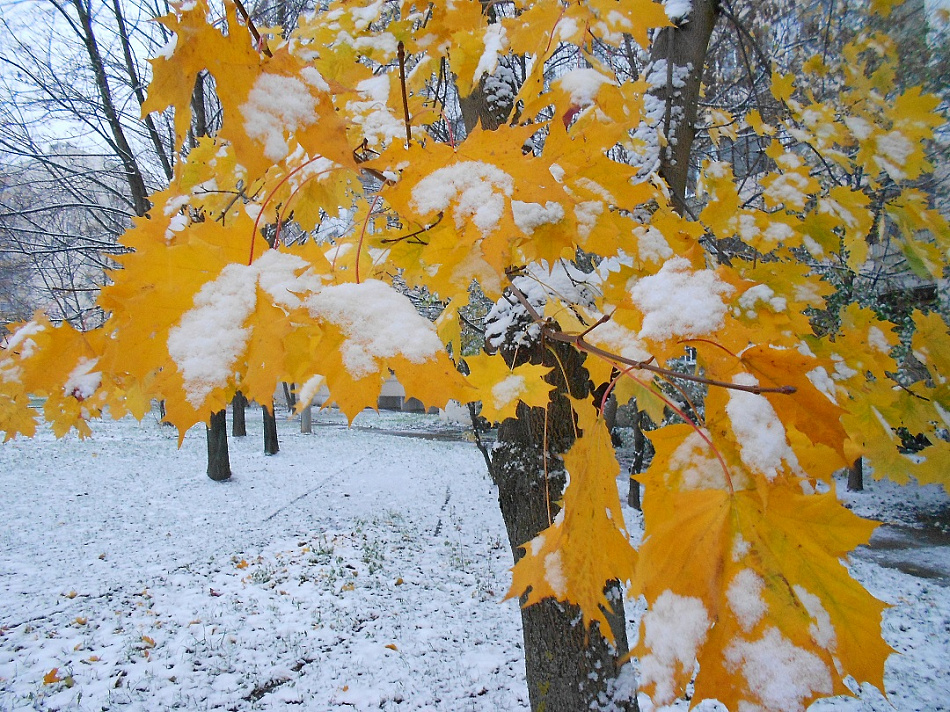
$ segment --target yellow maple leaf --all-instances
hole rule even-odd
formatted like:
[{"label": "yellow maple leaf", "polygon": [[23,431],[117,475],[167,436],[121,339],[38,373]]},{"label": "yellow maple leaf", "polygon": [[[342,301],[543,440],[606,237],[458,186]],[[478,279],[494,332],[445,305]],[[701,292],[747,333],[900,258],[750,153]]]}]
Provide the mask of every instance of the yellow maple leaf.
[{"label": "yellow maple leaf", "polygon": [[480,355],[465,358],[470,370],[468,381],[476,390],[482,402],[481,415],[491,422],[498,422],[515,417],[518,403],[522,402],[531,407],[546,407],[550,397],[550,391],[555,387],[545,381],[544,376],[552,370],[546,366],[526,364],[510,368],[500,355]]},{"label": "yellow maple leaf", "polygon": [[549,597],[579,605],[586,623],[598,621],[602,635],[612,641],[613,635],[604,612],[612,608],[604,593],[605,586],[610,580],[628,581],[634,574],[636,555],[625,528],[616,482],[620,471],[605,423],[589,402],[572,399],[581,434],[564,458],[564,464],[571,478],[563,496],[563,508],[556,521],[523,547],[526,553],[514,566],[508,598],[527,594],[525,606]]},{"label": "yellow maple leaf", "polygon": [[777,72],[773,71],[771,81],[771,91],[773,95],[778,101],[787,102],[791,97],[794,90],[795,78],[794,74],[787,74],[783,75]]},{"label": "yellow maple leaf", "polygon": [[[696,472],[720,465],[708,450],[687,455],[681,449],[690,432],[681,425],[677,437],[658,441],[657,456],[647,473],[638,477],[652,494],[644,499],[645,533],[633,590],[646,596],[650,609],[644,617],[636,653],[641,657],[642,684],[657,704],[666,704],[685,692],[699,662],[695,685],[696,698],[716,697],[731,709],[754,703],[770,709],[802,709],[818,696],[849,694],[843,679],[848,675],[881,687],[884,661],[891,651],[878,635],[883,606],[850,577],[839,559],[848,551],[867,541],[875,524],[861,520],[839,504],[834,493],[805,495],[798,478],[781,478],[771,483],[756,477],[752,488],[734,490],[714,484],[724,478],[697,478]],[[780,690],[760,683],[767,670],[792,684]],[[678,632],[676,649],[664,644],[672,625]],[[671,479],[678,481],[687,487],[670,486]]]},{"label": "yellow maple leaf", "polygon": [[[153,77],[146,101],[142,107],[143,116],[152,112],[160,112],[170,106],[175,107],[175,130],[178,145],[183,143],[191,125],[191,100],[196,78],[202,70],[210,70],[216,78],[239,74],[245,82],[260,64],[259,54],[253,49],[248,31],[238,21],[234,3],[226,3],[228,34],[224,33],[207,20],[211,10],[205,0],[198,0],[193,3],[183,3],[173,12],[158,20],[175,36],[160,56],[151,60]],[[240,89],[240,82],[235,82],[239,96],[246,96],[248,88]],[[217,94],[225,101],[228,93],[219,85]]]}]

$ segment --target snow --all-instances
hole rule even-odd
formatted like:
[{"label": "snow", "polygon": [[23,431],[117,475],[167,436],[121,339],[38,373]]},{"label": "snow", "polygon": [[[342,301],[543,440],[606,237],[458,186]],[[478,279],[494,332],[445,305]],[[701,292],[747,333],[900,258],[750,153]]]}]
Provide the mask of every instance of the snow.
[{"label": "snow", "polygon": [[735,615],[742,629],[747,633],[760,621],[767,611],[767,606],[762,597],[764,582],[760,576],[750,569],[742,569],[736,575],[727,589],[727,599],[730,608]]},{"label": "snow", "polygon": [[445,350],[433,324],[417,313],[409,299],[385,283],[375,280],[367,280],[359,284],[349,283],[325,287],[305,300],[311,316],[329,321],[340,329],[344,338],[341,348],[344,366],[355,380],[380,371],[374,360],[401,356],[416,365],[432,358]]},{"label": "snow", "polygon": [[[483,710],[526,710],[527,703],[517,601],[501,601],[510,581],[511,554],[483,460],[471,443],[395,437],[380,428],[438,428],[437,417],[366,413],[355,421],[362,429],[347,430],[337,413],[314,414],[315,435],[297,435],[295,424],[279,418],[281,453],[271,458],[260,452],[260,409],[248,409],[249,437],[230,440],[233,480],[219,485],[205,477],[205,429],[190,430],[179,452],[174,432],[154,420],[103,422],[90,440],[55,440],[45,431],[35,441],[15,440],[0,448],[0,495],[6,504],[0,532],[0,708],[169,710],[338,709]],[[73,684],[43,684],[43,677],[54,667]]]},{"label": "snow", "polygon": [[[733,670],[741,669],[750,689],[757,697],[762,709],[777,712],[800,712],[804,709],[803,700],[814,692],[829,694],[832,690],[832,681],[829,669],[819,657],[803,649],[797,647],[776,628],[770,626],[759,640],[752,642],[741,640],[733,642],[725,651],[726,665]],[[750,705],[748,709],[758,709]]]},{"label": "snow", "polygon": [[[314,412],[314,435],[299,435],[297,423],[278,413],[282,452],[266,458],[260,448],[260,410],[250,408],[247,437],[230,440],[233,480],[219,484],[206,479],[204,428],[190,429],[178,451],[176,433],[149,416],[141,424],[129,419],[96,423],[93,438],[55,440],[45,427],[35,439],[0,444],[0,495],[5,511],[0,527],[0,709],[253,710],[258,709],[527,711],[518,602],[501,600],[510,582],[511,559],[493,488],[478,450],[471,443],[402,435],[462,436],[432,416],[364,411],[349,430],[337,411]],[[886,520],[871,540],[846,561],[853,576],[890,607],[883,614],[883,636],[900,654],[889,657],[884,677],[888,699],[868,685],[857,690],[859,698],[837,697],[816,702],[810,712],[873,712],[945,709],[950,695],[950,542],[945,530],[950,500],[938,485],[902,487],[868,478],[864,493],[837,491],[844,504],[860,515]],[[732,654],[773,702],[796,702],[795,660],[812,668],[774,634],[737,646]],[[666,593],[647,619],[656,637],[671,647],[684,630],[694,641],[705,613],[696,601]],[[646,663],[654,672],[690,656],[693,645]],[[751,664],[768,636],[779,656],[766,666]],[[635,540],[639,538],[641,514],[628,508],[623,513]],[[643,608],[627,603],[628,630],[635,635]],[[626,667],[617,694],[629,692],[639,660]],[[53,667],[73,684],[41,682]],[[822,620],[805,593],[801,599],[821,632]],[[711,700],[694,706],[700,712],[722,712],[723,706]],[[642,712],[655,711],[654,701],[640,694]],[[687,712],[690,702],[679,699],[668,709]],[[738,539],[733,546],[739,560],[745,548]],[[617,479],[625,493],[626,470]]]},{"label": "snow", "polygon": [[787,210],[802,210],[808,197],[809,182],[806,176],[794,172],[790,172],[779,176],[767,186],[763,192],[764,197],[771,200],[775,205],[784,204]]},{"label": "snow", "polygon": [[362,99],[358,101],[347,102],[347,110],[352,116],[353,122],[361,127],[363,136],[371,147],[385,146],[391,141],[405,138],[405,123],[395,115],[388,105],[391,88],[390,76],[385,72],[357,83],[357,91]]},{"label": "snow", "polygon": [[46,329],[45,324],[32,320],[23,324],[11,334],[5,337],[2,345],[4,349],[14,353],[18,353],[23,360],[31,357],[35,351],[37,344],[31,337],[42,332]]},{"label": "snow", "polygon": [[598,347],[632,361],[648,362],[651,357],[650,352],[633,331],[614,321],[610,320],[599,324],[588,333],[584,340]]},{"label": "snow", "polygon": [[681,487],[688,490],[705,489],[728,490],[731,482],[733,488],[743,488],[749,484],[741,472],[731,473],[731,477],[728,481],[721,462],[715,457],[706,441],[699,432],[693,432],[686,437],[670,456],[669,471],[674,472],[678,470],[681,474]]},{"label": "snow", "polygon": [[681,669],[692,670],[698,648],[705,640],[710,624],[707,612],[700,599],[677,595],[668,590],[659,595],[651,608],[643,617],[644,629],[644,642],[652,651],[640,661],[641,685],[656,684],[653,703],[663,705],[673,701],[674,695],[673,679],[677,664]]},{"label": "snow", "polygon": [[546,555],[544,559],[545,570],[544,575],[545,580],[558,598],[562,597],[567,589],[567,583],[563,568],[563,563],[560,551],[555,551]]},{"label": "snow", "polygon": [[733,293],[734,288],[724,282],[711,270],[694,271],[686,258],[675,258],[666,261],[658,273],[639,280],[631,290],[632,301],[643,311],[643,322],[639,337],[660,341],[676,337],[699,337],[713,332],[722,327],[726,308],[721,297]]},{"label": "snow", "polygon": [[592,232],[600,215],[604,212],[604,204],[600,201],[583,201],[575,205],[574,209],[576,218],[578,225],[578,233],[580,237],[586,239]]},{"label": "snow", "polygon": [[355,31],[360,32],[364,30],[379,17],[380,12],[385,0],[375,0],[365,7],[354,7],[350,9],[350,15],[354,23]]},{"label": "snow", "polygon": [[638,254],[642,261],[660,262],[673,256],[673,251],[665,237],[661,232],[652,226],[636,226],[633,231],[636,242]]},{"label": "snow", "polygon": [[298,79],[274,74],[262,73],[258,77],[248,96],[248,100],[238,108],[244,119],[244,129],[248,136],[264,143],[263,156],[277,163],[288,155],[289,147],[284,136],[312,123],[317,117],[317,102],[307,85]]},{"label": "snow", "polygon": [[513,218],[516,226],[527,235],[531,235],[537,228],[547,224],[554,224],[562,220],[565,214],[563,207],[558,202],[548,201],[543,205],[537,203],[512,200],[511,203]]},{"label": "snow", "polygon": [[170,329],[167,344],[169,354],[181,373],[186,391],[186,398],[194,407],[198,408],[215,388],[225,386],[229,377],[233,372],[233,365],[247,343],[252,331],[243,324],[256,307],[256,279],[247,277],[251,267],[237,264],[228,264],[216,280],[206,283],[194,298],[194,307],[184,314],[179,324]]},{"label": "snow", "polygon": [[835,384],[824,367],[818,366],[805,374],[811,383],[833,403],[837,405],[837,390]]},{"label": "snow", "polygon": [[[593,309],[595,296],[600,294],[600,276],[595,273],[584,273],[567,261],[559,260],[551,267],[544,261],[528,264],[524,270],[525,274],[514,279],[513,284],[538,313],[542,313],[549,299]],[[515,295],[507,295],[497,301],[484,319],[486,342],[496,350],[506,343],[515,346],[527,345],[540,336],[540,326],[535,323]]]},{"label": "snow", "polygon": [[224,387],[234,371],[235,362],[246,346],[252,332],[244,323],[256,308],[258,283],[277,305],[293,308],[301,304],[297,294],[320,288],[321,280],[306,274],[298,275],[308,264],[299,256],[268,249],[252,265],[228,264],[217,278],[203,285],[194,299],[194,307],[185,313],[179,323],[170,329],[167,344],[169,354],[182,374],[188,402],[198,408],[215,388]]},{"label": "snow", "polygon": [[759,302],[763,302],[769,306],[773,312],[779,313],[785,311],[787,306],[787,300],[783,297],[776,296],[773,290],[766,285],[759,284],[752,287],[745,291],[738,299],[738,304],[748,318],[755,318],[757,314],[756,307]]},{"label": "snow", "polygon": [[889,354],[892,347],[883,331],[878,326],[871,326],[868,330],[867,342],[870,347],[884,354]]},{"label": "snow", "polygon": [[809,592],[803,587],[796,584],[793,588],[796,596],[815,621],[808,627],[813,639],[819,646],[831,651],[835,650],[837,643],[836,634],[828,612],[824,607],[819,597]]},{"label": "snow", "polygon": [[472,83],[477,83],[484,74],[492,74],[498,66],[499,55],[507,49],[508,43],[505,26],[499,22],[488,25],[484,30],[483,39],[484,50],[473,74]]},{"label": "snow", "polygon": [[571,103],[581,108],[585,108],[594,104],[594,99],[601,87],[605,84],[616,84],[613,80],[595,69],[589,68],[578,68],[568,72],[556,80],[562,90],[571,95]]},{"label": "snow", "polygon": [[453,214],[457,228],[462,229],[469,220],[486,236],[496,229],[504,213],[506,198],[512,194],[514,185],[512,177],[492,164],[474,161],[462,161],[457,163],[438,169],[418,182],[412,189],[412,206],[422,213],[445,211],[451,203],[455,202]]},{"label": "snow", "polygon": [[520,375],[512,374],[495,385],[492,389],[491,393],[493,404],[496,410],[501,409],[517,399],[526,389],[526,385],[524,377]]},{"label": "snow", "polygon": [[155,57],[156,59],[161,58],[167,60],[171,60],[176,49],[178,36],[173,33],[162,47],[156,52]]},{"label": "snow", "polygon": [[672,23],[680,23],[689,16],[692,10],[692,4],[691,0],[664,0],[664,5],[665,13]]},{"label": "snow", "polygon": [[901,180],[907,177],[903,169],[908,159],[914,151],[914,144],[903,134],[896,130],[877,137],[877,148],[878,154],[875,159],[879,166],[894,180]]},{"label": "snow", "polygon": [[[736,390],[730,390],[726,411],[731,423],[740,448],[740,457],[744,465],[753,471],[763,474],[770,480],[774,480],[783,468],[783,461],[793,471],[800,471],[796,456],[787,442],[785,429],[769,401],[762,395]],[[750,374],[739,374],[732,379],[737,385],[752,386],[757,385],[758,381]]]},{"label": "snow", "polygon": [[67,377],[63,387],[64,394],[73,396],[80,401],[88,398],[94,394],[101,384],[102,380],[101,372],[91,370],[98,364],[98,358],[91,359],[81,358],[76,366]]}]

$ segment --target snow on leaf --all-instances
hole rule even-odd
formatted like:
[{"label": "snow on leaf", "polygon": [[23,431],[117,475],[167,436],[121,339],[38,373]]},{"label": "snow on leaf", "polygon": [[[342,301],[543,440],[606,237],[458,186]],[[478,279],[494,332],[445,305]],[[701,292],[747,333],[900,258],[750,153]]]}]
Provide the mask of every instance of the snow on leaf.
[{"label": "snow on leaf", "polygon": [[674,258],[666,261],[660,271],[637,282],[631,290],[631,300],[643,312],[643,322],[639,337],[660,342],[675,337],[697,337],[713,332],[722,326],[726,310],[723,297],[733,293],[733,287],[722,281],[713,270],[693,270],[688,260],[681,258]]},{"label": "snow on leaf", "polygon": [[542,379],[551,369],[545,366],[526,364],[510,368],[500,355],[481,355],[465,358],[471,372],[467,380],[481,393],[482,406],[481,415],[491,422],[500,422],[508,418],[515,417],[518,403],[522,402],[531,407],[546,407],[553,387]]},{"label": "snow on leaf", "polygon": [[[664,611],[670,600],[695,600],[691,607],[704,610],[710,625],[703,636],[698,615],[690,639],[699,641],[694,654],[700,670],[695,678],[695,698],[716,697],[731,710],[744,702],[771,710],[802,709],[818,696],[849,693],[843,681],[847,675],[881,686],[884,662],[890,651],[878,635],[883,606],[852,580],[840,560],[852,548],[867,541],[875,525],[859,519],[838,503],[834,493],[804,495],[796,477],[769,481],[760,476],[751,489],[722,489],[678,490],[667,485],[671,481],[669,452],[676,449],[675,440],[658,445],[656,458],[647,473],[639,477],[652,495],[644,499],[645,533],[632,593],[645,595],[651,611]],[[658,705],[683,694],[694,672],[692,659],[674,667],[669,661],[645,688]],[[636,654],[671,661],[672,656],[662,651],[664,643],[642,633]],[[764,665],[770,654],[777,667]]]}]

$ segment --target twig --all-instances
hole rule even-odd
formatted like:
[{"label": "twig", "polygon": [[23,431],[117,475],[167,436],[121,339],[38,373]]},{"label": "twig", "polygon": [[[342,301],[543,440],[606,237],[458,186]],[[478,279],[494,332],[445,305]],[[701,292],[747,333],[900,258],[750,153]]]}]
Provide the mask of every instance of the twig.
[{"label": "twig", "polygon": [[[411,233],[399,237],[382,239],[380,242],[383,244],[391,244],[414,238],[430,230],[439,224],[443,218],[444,213],[440,211],[437,216],[437,218],[434,222]],[[416,240],[415,244],[427,245],[429,243],[426,243],[421,240]]]},{"label": "twig", "polygon": [[401,40],[397,46],[397,55],[399,64],[401,89],[404,112],[404,116],[406,131],[406,148],[408,149],[411,144],[411,130],[410,117],[408,103],[405,63],[405,49],[404,44]]},{"label": "twig", "polygon": [[262,38],[249,14],[241,0],[234,0],[235,5],[245,21],[255,43],[255,48],[262,52],[268,57],[272,57],[273,55]]},{"label": "twig", "polygon": [[[522,292],[512,283],[510,289],[535,323],[539,325],[546,337],[552,340],[574,345],[578,350],[597,356],[605,360],[652,372],[667,378],[675,378],[755,394],[771,393],[790,394],[796,392],[796,388],[792,386],[767,387],[737,384],[679,372],[652,364],[653,358],[648,361],[637,361],[620,356],[590,344],[583,338],[584,334],[568,334],[553,326],[551,321],[544,318],[535,310]],[[509,271],[508,277],[511,282],[513,273]]]}]

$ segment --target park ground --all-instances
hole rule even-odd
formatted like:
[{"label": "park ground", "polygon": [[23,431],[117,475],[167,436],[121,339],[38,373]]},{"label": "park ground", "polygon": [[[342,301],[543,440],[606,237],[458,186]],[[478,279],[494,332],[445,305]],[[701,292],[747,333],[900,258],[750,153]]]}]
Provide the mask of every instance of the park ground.
[{"label": "park ground", "polygon": [[[87,710],[397,710],[496,711],[528,709],[517,602],[505,601],[511,561],[493,487],[482,458],[461,427],[431,415],[364,412],[350,429],[333,409],[315,414],[313,435],[299,435],[297,423],[278,413],[282,451],[272,458],[263,455],[259,421],[249,409],[248,437],[231,439],[232,480],[218,484],[207,479],[204,428],[191,429],[178,449],[176,432],[151,417],[99,423],[92,438],[55,440],[48,431],[0,445],[0,709]],[[851,573],[889,607],[882,632],[895,651],[885,670],[886,697],[866,686],[857,697],[816,702],[814,712],[882,710],[937,712],[950,709],[950,501],[939,487],[899,487],[869,479],[866,492],[839,494],[857,513],[884,521],[871,542],[849,558]],[[632,636],[642,608],[633,600],[627,606]],[[633,536],[639,531],[639,513],[629,509],[624,513]],[[699,709],[710,712],[722,707],[707,701]]]}]

